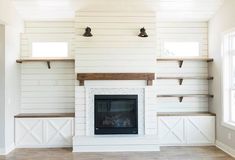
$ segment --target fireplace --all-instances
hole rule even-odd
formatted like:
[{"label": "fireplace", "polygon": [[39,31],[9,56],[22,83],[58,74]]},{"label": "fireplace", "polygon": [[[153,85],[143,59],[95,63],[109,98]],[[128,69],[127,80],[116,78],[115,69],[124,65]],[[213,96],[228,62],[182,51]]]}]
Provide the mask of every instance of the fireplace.
[{"label": "fireplace", "polygon": [[95,124],[94,128],[95,132],[96,135],[109,134],[138,134],[138,96],[136,95],[95,95],[95,115],[94,120],[95,120],[94,124]]}]

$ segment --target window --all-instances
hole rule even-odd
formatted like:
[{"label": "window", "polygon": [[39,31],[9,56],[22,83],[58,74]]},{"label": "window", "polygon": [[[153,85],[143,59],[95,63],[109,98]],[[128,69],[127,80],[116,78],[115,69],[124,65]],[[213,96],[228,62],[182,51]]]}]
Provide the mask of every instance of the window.
[{"label": "window", "polygon": [[231,125],[235,127],[235,30],[225,34],[222,46],[223,52],[222,50],[223,64],[223,72],[222,76],[223,82],[223,101],[224,117],[223,119],[225,123]]},{"label": "window", "polygon": [[199,44],[199,42],[185,42],[181,41],[183,42],[164,42],[163,45],[163,52],[164,56],[178,56],[182,57],[191,56],[189,57],[195,56],[199,56],[200,49]]},{"label": "window", "polygon": [[32,57],[68,57],[68,43],[66,42],[33,42],[32,45]]}]

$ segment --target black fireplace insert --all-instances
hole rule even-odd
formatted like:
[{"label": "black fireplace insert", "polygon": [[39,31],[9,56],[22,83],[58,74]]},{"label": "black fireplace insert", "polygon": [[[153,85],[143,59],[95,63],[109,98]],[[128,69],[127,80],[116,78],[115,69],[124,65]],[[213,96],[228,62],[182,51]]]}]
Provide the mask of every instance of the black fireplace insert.
[{"label": "black fireplace insert", "polygon": [[96,135],[107,134],[138,134],[138,96],[136,95],[95,95],[95,113],[94,117],[95,121],[95,133]]}]

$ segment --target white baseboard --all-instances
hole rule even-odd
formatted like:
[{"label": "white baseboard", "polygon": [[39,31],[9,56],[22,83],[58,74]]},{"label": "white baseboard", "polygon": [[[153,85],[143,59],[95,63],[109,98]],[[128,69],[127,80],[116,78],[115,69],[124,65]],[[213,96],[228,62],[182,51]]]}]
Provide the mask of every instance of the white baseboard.
[{"label": "white baseboard", "polygon": [[216,147],[220,148],[222,150],[233,157],[235,157],[235,149],[234,149],[227,145],[217,140],[216,141]]},{"label": "white baseboard", "polygon": [[0,155],[7,155],[8,154],[15,149],[15,144],[11,144],[9,147],[5,148],[0,148]]},{"label": "white baseboard", "polygon": [[0,155],[5,155],[5,149],[4,148],[0,148]]}]

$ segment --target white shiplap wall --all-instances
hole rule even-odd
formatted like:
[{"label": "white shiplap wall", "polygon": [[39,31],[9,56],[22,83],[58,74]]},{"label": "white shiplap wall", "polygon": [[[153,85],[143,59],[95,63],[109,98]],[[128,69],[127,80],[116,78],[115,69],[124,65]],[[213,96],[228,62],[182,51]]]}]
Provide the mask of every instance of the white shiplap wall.
[{"label": "white shiplap wall", "polygon": [[160,56],[163,49],[163,45],[164,41],[195,41],[199,42],[200,48],[200,56],[205,57],[207,57],[208,53],[208,26],[207,22],[157,22],[156,28],[157,32],[157,55]]},{"label": "white shiplap wall", "polygon": [[[154,72],[155,68],[156,47],[155,28],[156,23],[155,18],[155,12],[84,12],[80,11],[76,13],[76,20],[75,24],[76,32],[76,53],[75,57],[76,61],[76,72],[82,73],[87,72]],[[141,27],[145,27],[149,36],[148,38],[142,38],[138,37],[139,31]],[[84,30],[87,26],[91,27],[92,31],[93,37],[83,37]]]},{"label": "white shiplap wall", "polygon": [[[21,64],[21,113],[46,113],[69,112],[74,112],[75,100],[75,73],[74,62],[61,62],[51,62],[51,69],[47,69],[47,64],[44,62],[29,62]],[[31,57],[31,43],[34,41],[68,41],[70,49],[69,50],[69,56],[73,58],[74,52],[73,45],[75,32],[74,31],[74,22],[25,22],[25,31],[21,37],[21,55],[23,58],[27,58]]]},{"label": "white shiplap wall", "polygon": [[[207,49],[208,39],[207,40],[208,33],[208,29],[207,22],[157,22],[157,55],[161,57],[161,46],[164,41],[198,41],[200,44],[200,57],[207,57],[208,53],[208,47]],[[158,61],[156,67],[156,76],[171,76],[175,77],[180,76],[208,76],[208,63],[204,62],[184,61],[182,68],[178,68],[178,62],[166,62]],[[156,80],[156,90],[157,94],[208,94],[208,80],[184,80],[182,85],[178,85],[178,80]],[[208,98],[184,98],[181,104],[177,98],[157,98],[153,104],[153,105],[157,107],[157,111],[163,111],[172,112],[176,111],[180,112],[193,111],[208,111]]]},{"label": "white shiplap wall", "polygon": [[74,37],[75,33],[74,26],[74,22],[72,21],[57,21],[53,22],[49,21],[39,21],[31,22],[31,21],[25,23],[25,30],[23,34],[21,36],[21,56],[22,58],[26,58],[31,57],[31,43],[34,42],[46,41],[47,42],[52,42],[56,41],[69,42],[69,56],[73,58],[74,52]]},{"label": "white shiplap wall", "polygon": [[[38,62],[36,63],[22,63],[22,112],[69,112],[74,110],[74,83],[75,77],[74,73],[95,72],[155,72],[157,76],[205,76],[208,74],[207,63],[201,62],[184,62],[183,67],[179,69],[177,62],[155,62],[156,57],[161,55],[161,42],[168,40],[182,40],[190,41],[195,40],[200,42],[201,50],[201,56],[207,57],[207,22],[156,22],[154,13],[150,12],[138,13],[129,12],[125,13],[119,12],[77,12],[75,22],[27,22],[25,26],[25,31],[22,35],[21,49],[22,57],[30,57],[30,42],[37,40],[45,40],[52,41],[56,39],[61,41],[66,40],[71,41],[71,56],[75,55],[76,61],[76,65],[75,70],[73,62],[56,62],[52,63],[52,69],[48,70],[45,63]],[[208,100],[201,98],[185,98],[182,103],[179,103],[177,98],[158,98],[148,101],[156,111],[208,111]],[[208,80],[185,80],[180,87],[177,80],[157,80],[155,83],[155,92],[152,94],[201,93],[208,93]],[[138,37],[139,29],[144,26],[150,36],[147,38],[142,38]],[[91,26],[93,37],[83,37],[82,35],[86,26]]]}]

